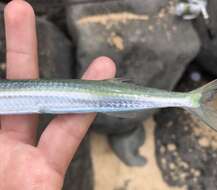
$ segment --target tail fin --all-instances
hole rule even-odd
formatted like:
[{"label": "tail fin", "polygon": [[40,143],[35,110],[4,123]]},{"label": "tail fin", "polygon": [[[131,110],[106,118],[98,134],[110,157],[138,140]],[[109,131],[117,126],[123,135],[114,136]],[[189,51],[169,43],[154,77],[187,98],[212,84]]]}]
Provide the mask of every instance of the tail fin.
[{"label": "tail fin", "polygon": [[200,94],[199,104],[200,106],[196,108],[191,108],[189,111],[194,113],[195,114],[208,125],[208,126],[217,131],[217,80],[215,80],[211,82],[202,87],[191,92],[191,93],[196,94],[194,93]]}]

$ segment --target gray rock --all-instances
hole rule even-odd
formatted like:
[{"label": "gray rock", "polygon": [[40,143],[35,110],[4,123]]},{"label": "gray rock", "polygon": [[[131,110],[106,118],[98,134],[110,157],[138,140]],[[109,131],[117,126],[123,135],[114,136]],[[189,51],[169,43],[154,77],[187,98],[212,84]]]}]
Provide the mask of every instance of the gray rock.
[{"label": "gray rock", "polygon": [[42,16],[48,20],[52,22],[57,26],[67,35],[66,21],[65,16],[65,6],[67,6],[65,1],[59,0],[27,0],[32,6],[37,16]]},{"label": "gray rock", "polygon": [[217,51],[216,53],[217,45],[217,13],[216,11],[217,1],[213,0],[209,0],[208,3],[208,12],[210,16],[210,18],[207,22],[201,17],[197,19],[194,23],[194,25],[197,31],[201,41],[201,49],[195,61],[200,65],[207,71],[216,76],[217,76],[217,69],[216,65],[217,59]]},{"label": "gray rock", "polygon": [[[99,56],[104,55],[111,57],[116,62],[118,70],[118,76],[132,79],[136,82],[143,85],[148,86],[166,89],[172,89],[179,79],[188,63],[195,57],[199,49],[200,43],[197,35],[190,22],[183,21],[175,17],[170,14],[170,4],[168,0],[149,0],[145,1],[141,0],[132,1],[128,0],[115,2],[111,1],[106,1],[95,3],[84,4],[69,6],[67,12],[67,17],[68,27],[71,32],[72,37],[76,40],[77,44],[78,73],[82,73],[93,59]],[[106,117],[100,115],[95,123],[95,128],[100,131],[109,134],[121,133],[129,131],[134,128],[134,121]],[[153,112],[147,111],[137,117],[137,122],[149,116]]]},{"label": "gray rock", "polygon": [[60,0],[27,0],[27,2],[29,2],[33,7],[35,11],[38,15],[53,15],[57,13],[62,10],[64,10],[64,1]]},{"label": "gray rock", "polygon": [[70,78],[74,77],[75,70],[74,63],[73,52],[73,48],[72,44],[58,28],[53,24],[45,19],[41,18],[42,19],[38,19],[37,25],[38,35],[38,43],[39,55],[40,73],[43,78]]}]

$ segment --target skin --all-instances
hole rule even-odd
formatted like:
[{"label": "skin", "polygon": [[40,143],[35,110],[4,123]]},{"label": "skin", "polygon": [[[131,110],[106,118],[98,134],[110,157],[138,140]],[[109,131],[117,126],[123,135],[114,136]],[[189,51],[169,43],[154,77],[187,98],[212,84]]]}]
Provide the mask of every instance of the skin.
[{"label": "skin", "polygon": [[[79,145],[95,117],[95,114],[77,115],[66,115],[58,116],[51,121],[42,135],[38,143],[36,143],[36,133],[38,125],[38,115],[5,116],[1,116],[0,135],[0,189],[3,190],[58,190],[62,188],[65,172]],[[39,77],[38,69],[37,48],[35,24],[35,16],[32,7],[26,2],[22,0],[12,0],[5,8],[5,14],[7,57],[6,71],[8,79],[35,79]],[[114,77],[116,69],[113,61],[105,57],[100,57],[92,62],[83,76],[83,79],[94,80],[108,79]]]}]

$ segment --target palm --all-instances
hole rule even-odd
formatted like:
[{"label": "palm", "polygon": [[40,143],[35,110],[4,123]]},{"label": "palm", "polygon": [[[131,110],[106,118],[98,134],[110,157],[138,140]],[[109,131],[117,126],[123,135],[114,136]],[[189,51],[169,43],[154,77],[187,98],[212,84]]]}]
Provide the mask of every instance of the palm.
[{"label": "palm", "polygon": [[6,134],[0,134],[0,149],[1,161],[4,161],[4,167],[0,167],[0,180],[5,182],[0,184],[0,189],[5,190],[19,189],[28,190],[34,189],[47,190],[57,190],[61,189],[63,181],[63,176],[56,171],[47,161],[45,156],[43,154],[38,148],[23,143],[13,139],[11,139],[10,135]]},{"label": "palm", "polygon": [[[58,116],[51,121],[36,144],[36,133],[38,125],[38,119],[37,115],[1,116],[0,121],[0,182],[0,189],[3,190],[37,190],[61,189],[66,170],[79,144],[93,120],[96,114],[87,114],[85,115],[66,115]],[[35,16],[31,6],[23,0],[13,0],[5,7],[5,22],[6,36],[7,56],[6,73],[8,79],[33,79],[38,78],[37,45],[35,23]],[[115,73],[115,65],[110,59],[102,57],[95,60],[89,67],[83,76],[83,79],[92,79],[99,80],[113,77]]]}]

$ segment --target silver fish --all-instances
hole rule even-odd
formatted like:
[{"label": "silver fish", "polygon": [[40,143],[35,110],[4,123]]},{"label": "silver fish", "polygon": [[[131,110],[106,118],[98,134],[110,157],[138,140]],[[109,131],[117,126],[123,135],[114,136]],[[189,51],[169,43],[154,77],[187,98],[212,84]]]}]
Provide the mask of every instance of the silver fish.
[{"label": "silver fish", "polygon": [[110,113],[118,114],[119,112],[124,113],[142,111],[146,109],[168,107],[181,107],[197,115],[211,127],[217,130],[217,117],[215,105],[217,90],[217,80],[214,81],[200,88],[190,92],[185,93],[179,92],[171,92],[163,90],[148,88],[133,84],[121,81],[120,79],[98,81],[78,80],[43,80],[0,80],[0,114],[21,114],[44,113],[56,114],[75,113],[89,113],[93,112]]}]

